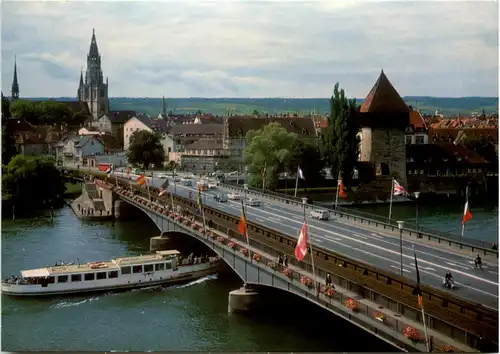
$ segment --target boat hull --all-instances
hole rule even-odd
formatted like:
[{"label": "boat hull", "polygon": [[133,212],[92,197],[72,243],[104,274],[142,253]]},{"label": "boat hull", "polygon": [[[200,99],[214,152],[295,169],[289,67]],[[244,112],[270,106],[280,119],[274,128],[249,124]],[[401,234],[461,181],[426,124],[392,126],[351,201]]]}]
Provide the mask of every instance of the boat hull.
[{"label": "boat hull", "polygon": [[210,275],[214,274],[221,269],[222,264],[219,260],[211,264],[207,263],[185,266],[180,266],[177,271],[168,271],[153,272],[150,274],[135,274],[114,279],[110,282],[111,279],[99,280],[88,282],[83,282],[60,284],[50,284],[45,287],[38,285],[32,285],[12,284],[2,283],[2,294],[19,297],[35,297],[50,296],[102,292],[129,290],[154,286],[179,284],[195,280]]}]

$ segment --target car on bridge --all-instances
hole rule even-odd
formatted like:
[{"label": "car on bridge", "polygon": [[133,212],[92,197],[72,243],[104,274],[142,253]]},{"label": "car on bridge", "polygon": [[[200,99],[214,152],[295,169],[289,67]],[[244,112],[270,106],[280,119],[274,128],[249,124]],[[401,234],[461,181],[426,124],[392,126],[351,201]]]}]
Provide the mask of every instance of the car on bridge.
[{"label": "car on bridge", "polygon": [[208,184],[208,188],[211,189],[216,189],[217,187],[217,182],[213,181],[209,181]]},{"label": "car on bridge", "polygon": [[223,194],[218,194],[214,195],[214,197],[215,201],[223,203],[221,202],[227,202],[228,200],[227,196]]},{"label": "car on bridge", "polygon": [[247,201],[246,199],[245,204],[253,207],[257,207],[261,206],[261,201],[255,198],[247,198]]},{"label": "car on bridge", "polygon": [[311,218],[321,220],[328,220],[330,216],[329,212],[325,210],[317,209],[315,209],[311,211],[310,216]]},{"label": "car on bridge", "polygon": [[233,200],[241,200],[241,198],[242,198],[240,194],[236,193],[230,193],[227,195],[228,199]]},{"label": "car on bridge", "polygon": [[180,182],[185,186],[192,186],[192,180],[189,178],[181,178]]}]

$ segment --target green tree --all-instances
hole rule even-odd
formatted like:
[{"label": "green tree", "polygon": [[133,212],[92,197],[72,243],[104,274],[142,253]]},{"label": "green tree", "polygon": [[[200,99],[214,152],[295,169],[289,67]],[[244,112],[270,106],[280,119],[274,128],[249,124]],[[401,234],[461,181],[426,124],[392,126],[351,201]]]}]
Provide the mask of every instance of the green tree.
[{"label": "green tree", "polygon": [[245,164],[248,168],[249,176],[249,184],[255,187],[262,187],[263,180],[265,181],[264,188],[275,188],[278,180],[277,175],[288,167],[292,156],[292,150],[298,139],[297,134],[289,132],[278,123],[271,123],[256,131],[249,131],[246,135],[246,139],[248,143],[244,150],[243,155]]},{"label": "green tree", "polygon": [[164,149],[160,141],[160,137],[158,134],[144,130],[140,130],[133,133],[130,139],[130,146],[127,153],[128,160],[131,164],[140,166],[146,170],[151,164],[155,164],[157,166],[163,166],[165,155]]},{"label": "green tree", "polygon": [[343,89],[339,90],[339,84],[337,83],[334,88],[334,93],[330,100],[330,115],[328,118],[328,126],[322,144],[322,148],[326,163],[330,168],[335,179],[340,169],[344,185],[349,186],[352,180],[352,177],[357,160],[359,147],[359,139],[357,135],[359,130],[359,124],[357,118],[357,108],[355,100],[348,100]]},{"label": "green tree", "polygon": [[290,159],[290,163],[288,167],[288,172],[292,171],[294,174],[297,170],[297,166],[299,166],[303,172],[307,186],[313,187],[323,180],[325,177],[323,169],[325,166],[325,162],[322,156],[319,146],[312,144],[308,144],[300,140],[298,140],[292,151],[292,158]]},{"label": "green tree", "polygon": [[12,102],[10,106],[10,111],[13,118],[19,119],[23,119],[32,124],[37,125],[39,124],[40,117],[43,112],[41,108],[37,103],[26,100],[17,100]]},{"label": "green tree", "polygon": [[10,103],[8,99],[4,97],[2,92],[1,96],[1,100],[2,104],[1,108],[2,136],[2,165],[8,164],[12,157],[16,154],[16,150],[14,138],[14,133],[12,127],[12,122],[10,111]]},{"label": "green tree", "polygon": [[45,124],[50,124],[48,125],[65,123],[71,125],[73,118],[73,113],[70,108],[66,104],[54,101],[54,100],[41,101],[43,102],[38,103],[40,112],[40,115],[38,119],[38,123],[33,123],[38,125]]},{"label": "green tree", "polygon": [[15,204],[25,207],[39,207],[63,195],[65,188],[62,178],[59,171],[56,167],[53,158],[49,156],[35,157],[27,157],[23,155],[16,155],[8,164],[4,170],[2,176],[3,191],[8,196],[14,199]]}]

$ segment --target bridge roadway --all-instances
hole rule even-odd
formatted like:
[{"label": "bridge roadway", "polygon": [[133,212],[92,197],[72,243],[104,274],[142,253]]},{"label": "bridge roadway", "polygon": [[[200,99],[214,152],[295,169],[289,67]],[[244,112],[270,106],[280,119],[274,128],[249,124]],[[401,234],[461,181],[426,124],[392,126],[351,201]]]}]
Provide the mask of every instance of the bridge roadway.
[{"label": "bridge roadway", "polygon": [[[454,295],[490,308],[498,309],[498,264],[484,264],[484,270],[478,270],[473,268],[473,260],[471,256],[454,252],[450,249],[443,249],[403,239],[403,269],[404,275],[415,280],[416,276],[414,266],[413,245],[415,245],[419,262],[419,269],[422,283],[448,291]],[[310,238],[314,246],[318,246],[338,252],[358,261],[364,262],[385,270],[400,274],[400,244],[399,237],[391,236],[388,229],[385,234],[382,230],[376,232],[364,229],[358,226],[337,220],[321,221],[308,218]],[[279,231],[285,234],[296,237],[303,222],[303,211],[300,207],[296,207],[277,202],[266,201],[259,207],[246,207],[246,215],[248,220]],[[241,215],[241,201],[230,201],[226,203],[215,202],[213,196],[218,193],[228,193],[222,189],[203,191],[203,204],[223,211],[236,216]],[[169,186],[169,191],[175,190],[177,195],[188,198],[191,191],[194,199],[197,193],[196,186],[189,187],[178,184]],[[445,289],[442,285],[443,274],[448,270],[452,272],[457,286],[456,290]],[[153,179],[152,185],[158,188],[163,183],[164,179]]]}]

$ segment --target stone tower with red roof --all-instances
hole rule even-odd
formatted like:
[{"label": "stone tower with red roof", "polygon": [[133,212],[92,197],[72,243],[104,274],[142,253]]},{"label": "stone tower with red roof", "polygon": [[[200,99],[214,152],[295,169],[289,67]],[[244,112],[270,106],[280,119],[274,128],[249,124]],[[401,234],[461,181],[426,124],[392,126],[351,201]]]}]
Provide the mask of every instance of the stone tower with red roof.
[{"label": "stone tower with red roof", "polygon": [[361,136],[360,151],[360,162],[370,162],[374,167],[377,176],[395,177],[399,183],[406,185],[406,172],[405,129],[409,126],[410,113],[410,109],[392,85],[385,74],[382,69],[380,76],[362,104],[360,111]]}]

